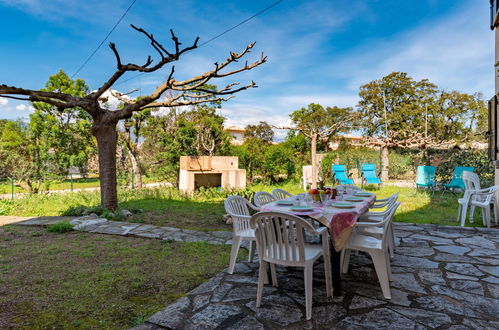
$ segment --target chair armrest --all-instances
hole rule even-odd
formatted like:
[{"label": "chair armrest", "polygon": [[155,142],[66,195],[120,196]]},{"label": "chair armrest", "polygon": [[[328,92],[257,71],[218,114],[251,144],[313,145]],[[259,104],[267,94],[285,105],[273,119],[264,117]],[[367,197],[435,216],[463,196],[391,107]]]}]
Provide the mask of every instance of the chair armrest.
[{"label": "chair armrest", "polygon": [[252,209],[259,212],[260,210],[261,209],[250,202],[248,202],[247,205]]},{"label": "chair armrest", "polygon": [[328,231],[328,227],[321,227],[315,230],[316,234],[324,235],[322,234],[326,233],[327,235]]},{"label": "chair armrest", "polygon": [[382,225],[380,222],[362,222],[358,221],[360,222],[356,222],[355,227],[378,227]]}]

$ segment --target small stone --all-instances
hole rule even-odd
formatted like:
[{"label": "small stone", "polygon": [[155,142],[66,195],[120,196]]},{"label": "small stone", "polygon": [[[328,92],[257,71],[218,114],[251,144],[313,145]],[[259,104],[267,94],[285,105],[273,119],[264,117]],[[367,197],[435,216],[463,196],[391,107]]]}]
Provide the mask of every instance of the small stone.
[{"label": "small stone", "polygon": [[478,248],[474,248],[473,251],[470,252],[466,255],[470,256],[487,257],[495,256],[499,256],[499,250],[494,249]]},{"label": "small stone", "polygon": [[73,229],[78,230],[85,230],[86,227],[90,226],[103,225],[108,223],[108,220],[104,218],[90,219],[77,218],[70,221],[71,226],[72,225],[73,225]]},{"label": "small stone", "polygon": [[454,243],[453,241],[449,239],[432,236],[428,235],[423,235],[417,234],[412,236],[413,239],[417,239],[424,240],[431,242],[434,244],[443,245],[451,245]]},{"label": "small stone", "polygon": [[435,246],[435,249],[440,251],[452,254],[460,255],[464,255],[464,253],[469,252],[471,249],[469,247],[465,247],[453,245],[448,245],[450,246]]},{"label": "small stone", "polygon": [[489,283],[498,283],[499,285],[499,278],[498,278],[494,276],[490,276],[486,277],[481,280]]},{"label": "small stone", "polygon": [[451,272],[446,272],[448,280],[449,279],[466,280],[476,281],[480,280],[476,277],[463,275]]},{"label": "small stone", "polygon": [[423,306],[428,310],[437,311],[454,314],[468,316],[477,316],[474,312],[469,309],[469,307],[454,299],[444,298],[440,296],[424,296],[422,297],[416,298],[416,302]]},{"label": "small stone", "polygon": [[159,325],[164,327],[173,328],[177,328],[181,327],[182,321],[187,314],[190,309],[190,301],[187,297],[183,297],[171,304],[161,311],[156,313],[148,319],[148,322]]},{"label": "small stone", "polygon": [[442,326],[451,322],[452,320],[447,314],[441,313],[425,310],[413,308],[408,308],[396,306],[390,308],[403,315],[420,323],[422,323],[431,328],[437,328]]},{"label": "small stone", "polygon": [[238,315],[242,312],[238,307],[225,305],[211,304],[206,307],[206,308],[195,314],[187,320],[182,328],[187,329],[215,329],[220,325],[226,320],[232,316]]},{"label": "small stone", "polygon": [[486,266],[478,265],[478,268],[484,272],[488,273],[489,274],[494,276],[499,277],[499,267],[491,266]]},{"label": "small stone", "polygon": [[215,290],[213,290],[213,292],[211,300],[213,302],[220,302],[225,295],[232,289],[232,285],[228,283],[222,283],[221,285],[217,286]]},{"label": "small stone", "polygon": [[438,268],[438,263],[429,260],[425,258],[406,256],[404,256],[396,254],[394,259],[392,261],[392,265],[397,266],[402,266],[416,268]]},{"label": "small stone", "polygon": [[393,281],[391,285],[394,287],[404,289],[418,293],[420,293],[425,294],[426,292],[421,285],[418,284],[413,274],[411,273],[398,273],[392,275]]},{"label": "small stone", "polygon": [[223,327],[224,329],[231,330],[261,330],[265,329],[262,323],[261,323],[253,317],[251,316],[247,316],[242,319],[232,324],[228,327]]},{"label": "small stone", "polygon": [[365,297],[355,295],[357,296],[354,296],[349,306],[347,307],[350,309],[358,309],[369,308],[385,304],[387,302]]},{"label": "small stone", "polygon": [[474,266],[470,264],[452,263],[448,263],[445,267],[445,269],[459,274],[475,276],[480,276],[484,275],[483,273]]},{"label": "small stone", "polygon": [[206,282],[200,285],[194,289],[189,292],[188,295],[196,295],[211,292],[215,290],[219,285],[220,284],[223,277],[221,275],[217,275]]},{"label": "small stone", "polygon": [[487,287],[490,294],[492,298],[499,299],[499,285],[493,284],[486,284]]},{"label": "small stone", "polygon": [[398,254],[408,256],[421,257],[430,256],[434,254],[436,252],[430,247],[421,247],[416,249],[411,247],[396,247],[395,249],[395,253]]},{"label": "small stone", "polygon": [[427,270],[421,270],[418,272],[418,276],[421,282],[428,285],[442,284],[442,285],[446,284],[445,280],[443,277],[442,272],[438,269],[429,269]]},{"label": "small stone", "polygon": [[206,294],[202,295],[196,295],[192,297],[193,306],[192,310],[195,312],[207,305],[209,302],[210,296],[209,294]]},{"label": "small stone", "polygon": [[246,304],[247,307],[254,311],[258,319],[265,319],[277,323],[282,326],[286,326],[293,323],[300,321],[303,315],[300,309],[291,298],[277,295],[272,295],[263,297],[261,306],[257,309],[256,305],[256,301],[252,301]]},{"label": "small stone", "polygon": [[489,240],[483,237],[479,236],[475,235],[477,236],[460,238],[456,239],[456,242],[465,246],[473,245],[476,246],[483,248],[489,249],[493,249],[495,248],[495,244]]},{"label": "small stone", "polygon": [[475,262],[474,258],[462,255],[451,254],[447,253],[438,253],[434,256],[430,258],[436,261],[451,262],[474,263]]},{"label": "small stone", "polygon": [[373,329],[415,329],[416,323],[409,319],[397,313],[386,308],[378,308],[368,313],[357,315],[348,316],[335,325],[341,329],[366,329],[366,326],[371,325]]},{"label": "small stone", "polygon": [[312,311],[312,320],[315,321],[319,328],[332,328],[331,324],[332,325],[337,323],[341,319],[347,315],[346,310],[339,304],[331,304],[323,306],[313,306]]},{"label": "small stone", "polygon": [[463,291],[476,294],[483,295],[484,293],[482,285],[477,281],[459,280],[454,280],[449,282],[452,288]]},{"label": "small stone", "polygon": [[128,210],[124,209],[120,210],[120,215],[122,215],[124,217],[129,217],[133,215],[133,213]]}]

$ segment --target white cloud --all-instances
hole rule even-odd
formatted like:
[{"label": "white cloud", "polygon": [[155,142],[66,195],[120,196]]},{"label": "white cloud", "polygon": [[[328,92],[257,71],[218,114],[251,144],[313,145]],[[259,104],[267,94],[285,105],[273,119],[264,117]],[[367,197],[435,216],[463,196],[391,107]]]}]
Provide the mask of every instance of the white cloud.
[{"label": "white cloud", "polygon": [[24,111],[28,109],[28,107],[24,104],[19,104],[14,108],[19,111]]},{"label": "white cloud", "polygon": [[15,106],[15,110],[22,112],[28,112],[30,113],[35,111],[33,110],[35,110],[33,106],[24,104],[25,103],[20,103],[22,104],[18,104]]},{"label": "white cloud", "polygon": [[8,99],[1,97],[0,98],[0,107],[5,107],[8,103]]},{"label": "white cloud", "polygon": [[493,40],[494,34],[489,30],[485,20],[478,20],[477,17],[486,17],[486,6],[470,6],[460,7],[458,12],[401,34],[390,40],[375,40],[352,51],[341,60],[330,67],[330,72],[338,72],[337,76],[345,79],[350,90],[357,91],[359,86],[374,79],[378,79],[387,74],[394,71],[403,71],[417,79],[427,78],[441,87],[447,89],[456,89],[470,93],[480,91],[487,93],[493,93]]}]

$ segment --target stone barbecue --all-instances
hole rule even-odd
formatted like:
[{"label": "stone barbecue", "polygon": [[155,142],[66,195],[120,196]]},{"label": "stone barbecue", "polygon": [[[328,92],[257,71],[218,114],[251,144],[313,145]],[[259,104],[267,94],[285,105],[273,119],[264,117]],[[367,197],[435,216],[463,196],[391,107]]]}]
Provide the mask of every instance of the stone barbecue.
[{"label": "stone barbecue", "polygon": [[246,187],[246,169],[238,169],[238,157],[218,156],[181,156],[180,160],[179,189],[185,192],[192,192],[201,187],[221,187],[227,189],[242,189]]}]

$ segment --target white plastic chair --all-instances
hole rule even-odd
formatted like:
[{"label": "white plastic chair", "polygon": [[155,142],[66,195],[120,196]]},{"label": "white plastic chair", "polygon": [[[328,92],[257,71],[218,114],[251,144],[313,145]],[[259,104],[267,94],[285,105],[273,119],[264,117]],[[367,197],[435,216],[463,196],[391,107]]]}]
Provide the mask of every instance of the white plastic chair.
[{"label": "white plastic chair", "polygon": [[267,192],[261,191],[256,193],[255,194],[253,200],[254,200],[254,204],[259,208],[261,208],[263,205],[276,201],[276,198],[271,194]]},{"label": "white plastic chair", "polygon": [[353,231],[341,254],[341,269],[342,273],[347,273],[351,250],[356,250],[366,252],[371,256],[382,291],[383,295],[386,299],[391,299],[391,293],[389,281],[391,280],[391,268],[388,247],[388,243],[390,239],[387,232],[390,223],[396,210],[401,202],[397,202],[386,210],[383,221],[375,223],[367,222],[357,222],[355,227],[378,227],[382,228],[382,234],[380,238],[369,236],[362,233],[362,231],[356,230]]},{"label": "white plastic chair", "polygon": [[[487,188],[473,191],[469,202],[470,208],[470,222],[473,222],[475,208],[481,208],[483,223],[487,228],[490,228],[491,222],[490,205],[493,205],[494,212],[494,216],[495,224],[497,224],[498,214],[498,210],[496,200],[496,192],[499,186],[494,186]],[[461,226],[464,226],[464,222],[461,218]]]},{"label": "white plastic chair", "polygon": [[290,193],[282,189],[277,188],[272,191],[272,195],[278,200],[283,200],[290,197],[292,197],[294,196]]},{"label": "white plastic chair", "polygon": [[458,199],[459,206],[458,211],[457,221],[461,223],[463,227],[466,220],[467,214],[472,192],[480,189],[480,181],[479,177],[476,173],[468,171],[464,171],[462,175],[463,183],[464,181],[465,189],[464,194],[462,198]]},{"label": "white plastic chair", "polygon": [[229,267],[229,273],[232,274],[234,270],[235,264],[240,246],[242,240],[250,240],[249,262],[253,261],[256,240],[254,231],[250,226],[250,218],[251,220],[250,208],[256,211],[260,210],[252,204],[246,199],[240,196],[230,196],[225,200],[224,204],[226,212],[230,215],[233,223],[233,233],[232,246]]},{"label": "white plastic chair", "polygon": [[[398,192],[386,198],[378,200],[379,204],[374,204],[371,209],[374,208],[381,208],[386,207],[386,210],[381,212],[375,212],[369,211],[360,216],[360,221],[373,222],[379,222],[383,221],[386,216],[387,212],[393,204],[397,201],[399,193]],[[383,232],[383,227],[365,227],[361,226],[356,229],[366,235],[373,236],[378,238],[382,238]],[[388,244],[388,248],[391,258],[394,258],[395,240],[392,221],[391,220],[388,226],[387,234],[389,238]]]},{"label": "white plastic chair", "polygon": [[[331,268],[329,250],[329,241],[328,230],[325,226],[317,230],[309,223],[305,220],[299,217],[285,213],[269,212],[262,212],[254,215],[251,220],[251,226],[255,231],[260,260],[259,274],[256,306],[260,307],[262,298],[263,288],[266,276],[267,263],[271,264],[273,286],[277,286],[277,279],[275,273],[275,264],[286,266],[299,267],[304,267],[305,294],[306,308],[306,319],[310,321],[312,308],[313,280],[313,263],[322,255],[324,260],[326,283],[326,291],[328,297],[332,295]],[[322,244],[305,244],[304,230],[312,233],[321,235],[322,240]]]},{"label": "white plastic chair", "polygon": [[399,192],[396,193],[386,198],[382,199],[376,199],[372,207],[370,208],[381,208],[386,207],[392,204],[393,204],[393,202],[397,200],[399,195]]}]

